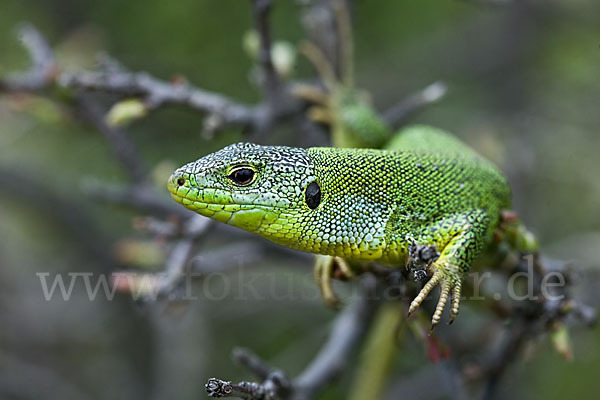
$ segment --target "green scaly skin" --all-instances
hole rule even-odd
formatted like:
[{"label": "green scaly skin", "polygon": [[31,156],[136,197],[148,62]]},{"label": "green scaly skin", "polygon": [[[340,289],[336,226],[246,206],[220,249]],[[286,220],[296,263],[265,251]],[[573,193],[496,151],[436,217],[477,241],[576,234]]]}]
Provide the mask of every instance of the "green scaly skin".
[{"label": "green scaly skin", "polygon": [[[247,143],[234,144],[175,170],[167,184],[174,199],[189,209],[208,217],[253,232],[281,245],[307,252],[340,257],[352,261],[374,261],[397,267],[406,265],[409,249],[414,243],[436,246],[441,256],[430,265],[431,278],[411,305],[410,312],[414,312],[435,285],[441,285],[440,299],[432,320],[434,325],[438,323],[447,301],[452,296],[451,319],[458,315],[461,281],[473,261],[491,240],[493,231],[498,227],[502,210],[510,206],[510,190],[505,179],[495,166],[451,135],[437,129],[419,126],[406,129],[392,139],[388,147],[395,150],[324,148],[305,149],[277,146],[263,146]],[[314,209],[307,204],[306,188],[314,181],[320,187],[320,200]],[[254,173],[252,181],[241,186],[230,177],[239,168],[251,169]]]}]

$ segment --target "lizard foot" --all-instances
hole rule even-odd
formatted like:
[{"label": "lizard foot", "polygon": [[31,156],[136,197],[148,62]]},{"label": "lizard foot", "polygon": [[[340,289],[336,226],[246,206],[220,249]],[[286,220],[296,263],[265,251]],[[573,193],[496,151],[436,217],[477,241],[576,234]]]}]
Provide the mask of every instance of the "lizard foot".
[{"label": "lizard foot", "polygon": [[315,260],[314,273],[315,280],[320,290],[325,305],[332,308],[338,308],[341,304],[341,302],[333,290],[332,283],[332,278],[341,279],[353,278],[355,275],[347,261],[341,257],[337,257],[321,255],[317,255]]},{"label": "lizard foot", "polygon": [[440,285],[441,289],[440,296],[434,313],[432,317],[432,329],[439,324],[443,311],[451,296],[451,306],[450,325],[455,319],[459,313],[461,289],[462,284],[460,280],[446,274],[441,270],[436,270],[431,278],[425,285],[410,305],[408,314],[410,315],[416,311],[435,286]]}]

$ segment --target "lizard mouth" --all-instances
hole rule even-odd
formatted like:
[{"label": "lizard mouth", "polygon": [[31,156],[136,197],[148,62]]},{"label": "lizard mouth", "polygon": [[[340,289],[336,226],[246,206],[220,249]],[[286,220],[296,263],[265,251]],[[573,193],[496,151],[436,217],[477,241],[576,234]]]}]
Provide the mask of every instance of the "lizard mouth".
[{"label": "lizard mouth", "polygon": [[221,189],[215,188],[204,188],[200,189],[196,187],[179,184],[176,179],[171,178],[167,186],[174,200],[188,208],[196,211],[209,208],[216,211],[228,209],[230,211],[234,211],[237,209],[242,209],[256,206],[253,204],[244,204],[234,201],[230,193]]},{"label": "lizard mouth", "polygon": [[277,218],[281,213],[279,205],[260,204],[260,194],[242,194],[228,191],[221,188],[200,188],[186,185],[187,181],[180,179],[176,172],[169,180],[167,186],[174,200],[191,210],[199,214],[217,221],[229,224],[249,231],[256,232],[265,223]]},{"label": "lizard mouth", "polygon": [[167,187],[173,199],[187,208],[200,214],[212,217],[217,212],[224,212],[229,214],[241,210],[261,209],[266,210],[282,207],[275,204],[264,204],[258,201],[260,195],[249,193],[235,193],[221,188],[209,187],[199,188],[194,186],[188,185],[188,179],[180,173],[177,172],[172,175],[167,184]]}]

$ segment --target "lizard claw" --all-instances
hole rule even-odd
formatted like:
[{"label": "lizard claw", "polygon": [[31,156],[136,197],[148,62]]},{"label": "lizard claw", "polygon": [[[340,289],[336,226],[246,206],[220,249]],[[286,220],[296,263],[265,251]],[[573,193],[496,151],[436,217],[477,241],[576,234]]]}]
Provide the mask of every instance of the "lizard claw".
[{"label": "lizard claw", "polygon": [[332,278],[342,279],[355,277],[355,275],[347,261],[339,257],[321,255],[317,255],[315,260],[314,273],[315,280],[320,290],[325,305],[332,308],[338,308],[342,303],[335,293],[332,286]]},{"label": "lizard claw", "polygon": [[449,324],[452,324],[458,315],[459,311],[461,296],[462,280],[457,280],[452,288],[452,299],[450,313],[451,311],[450,317]]},{"label": "lizard claw", "polygon": [[449,299],[451,296],[451,314],[449,323],[452,323],[457,316],[459,311],[460,302],[461,284],[460,280],[455,280],[450,277],[445,277],[443,273],[437,270],[421,290],[417,296],[411,303],[408,313],[410,315],[416,311],[435,286],[440,285],[441,289],[440,296],[431,321],[432,324],[431,329],[432,330],[439,324],[444,310]]}]

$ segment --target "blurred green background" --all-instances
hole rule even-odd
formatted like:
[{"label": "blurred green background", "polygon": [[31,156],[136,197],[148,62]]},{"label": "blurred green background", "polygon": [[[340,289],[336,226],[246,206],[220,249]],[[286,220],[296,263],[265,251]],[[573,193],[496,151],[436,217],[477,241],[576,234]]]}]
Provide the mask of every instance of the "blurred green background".
[{"label": "blurred green background", "polygon": [[[0,98],[0,399],[204,399],[204,383],[212,375],[237,380],[252,378],[232,363],[229,356],[232,346],[247,346],[293,375],[301,370],[321,345],[335,312],[323,308],[312,283],[310,259],[276,254],[256,263],[243,263],[242,271],[263,271],[258,285],[287,289],[291,285],[307,294],[303,300],[278,300],[267,290],[263,299],[236,301],[236,282],[243,278],[239,270],[229,271],[233,290],[221,301],[199,300],[179,310],[176,305],[140,306],[126,296],[88,301],[84,288],[77,285],[73,299],[45,301],[36,272],[109,272],[122,268],[113,250],[125,238],[142,240],[147,237],[131,228],[135,212],[95,202],[83,194],[80,185],[90,178],[115,184],[125,180],[103,137],[87,125],[80,123],[66,106],[36,97],[22,101],[8,95]],[[539,238],[547,254],[571,261],[592,274],[600,255],[600,111],[600,2],[593,0],[517,1],[496,7],[468,1],[355,1],[356,82],[370,93],[381,111],[436,80],[444,80],[450,92],[441,102],[424,110],[413,120],[449,129],[495,162],[508,176],[514,190],[515,208]],[[61,64],[70,68],[93,67],[97,52],[106,52],[133,70],[145,70],[165,80],[180,73],[196,85],[249,103],[260,99],[260,92],[249,81],[250,60],[242,48],[242,36],[252,26],[249,2],[237,0],[122,1],[58,0],[0,0],[0,75],[28,67],[28,56],[16,38],[15,27],[22,21],[32,22],[50,41]],[[600,390],[600,336],[598,330],[574,329],[574,362],[566,363],[543,342],[505,376],[498,398],[593,398]],[[148,165],[156,170],[158,189],[168,196],[161,186],[165,171],[244,138],[235,128],[208,140],[201,136],[202,115],[183,109],[163,109],[127,129]],[[275,38],[296,44],[304,38],[297,2],[276,0],[272,21]],[[419,378],[431,368],[417,345],[398,361],[397,378],[431,389],[431,381]],[[298,131],[284,126],[269,141],[279,144],[298,144]],[[582,278],[577,290],[583,298],[594,304],[599,287]],[[323,398],[344,399],[343,383],[352,378],[348,373]],[[206,251],[237,239],[222,235],[206,244]],[[308,62],[300,60],[295,77],[312,77]],[[421,398],[443,398],[435,393]]]}]

